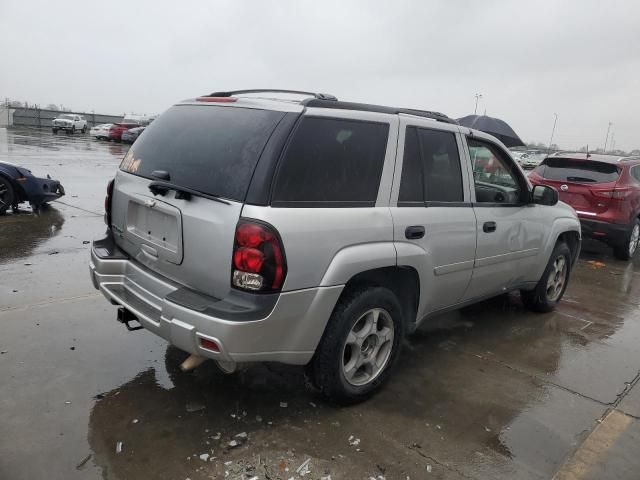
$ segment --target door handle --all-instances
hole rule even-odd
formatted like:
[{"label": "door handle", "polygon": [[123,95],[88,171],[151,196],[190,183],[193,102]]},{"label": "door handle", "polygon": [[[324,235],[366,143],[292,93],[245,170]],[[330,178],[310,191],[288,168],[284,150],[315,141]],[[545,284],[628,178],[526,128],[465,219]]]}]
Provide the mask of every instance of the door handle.
[{"label": "door handle", "polygon": [[418,239],[423,238],[425,233],[425,229],[424,226],[408,226],[405,231],[405,237],[408,239]]},{"label": "door handle", "polygon": [[487,233],[495,232],[497,227],[496,224],[496,222],[490,221],[483,223],[483,230],[486,234]]}]

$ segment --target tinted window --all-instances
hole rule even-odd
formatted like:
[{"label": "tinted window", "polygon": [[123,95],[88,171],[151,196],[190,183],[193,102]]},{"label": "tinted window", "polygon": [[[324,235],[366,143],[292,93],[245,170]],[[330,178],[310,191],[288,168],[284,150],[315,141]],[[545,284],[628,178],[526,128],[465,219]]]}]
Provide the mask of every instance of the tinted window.
[{"label": "tinted window", "polygon": [[632,176],[637,180],[640,181],[640,166],[635,166],[631,168],[631,172]]},{"label": "tinted window", "polygon": [[482,203],[495,203],[516,204],[520,203],[521,195],[521,188],[512,163],[505,153],[492,144],[480,141],[473,138],[467,137],[468,146],[473,169],[476,201]]},{"label": "tinted window", "polygon": [[437,202],[463,202],[463,192],[460,160],[454,133],[412,127],[408,127],[406,134],[402,176],[399,197],[400,202],[430,201]]},{"label": "tinted window", "polygon": [[372,206],[376,200],[386,149],[389,124],[328,118],[306,117],[299,125],[280,165],[273,197],[273,204],[280,202],[345,202],[358,206]]},{"label": "tinted window", "polygon": [[279,112],[229,107],[182,105],[173,107],[163,114],[146,129],[145,134],[138,139],[126,155],[120,167],[124,171],[148,178],[155,169],[170,172],[170,182],[205,193],[235,200],[244,200],[249,183],[260,154],[273,130],[284,114]]},{"label": "tinted window", "polygon": [[537,171],[543,178],[554,180],[583,183],[603,183],[616,181],[619,176],[619,172],[617,166],[613,164],[602,162],[586,160],[579,160],[559,158],[554,157],[546,159]]}]

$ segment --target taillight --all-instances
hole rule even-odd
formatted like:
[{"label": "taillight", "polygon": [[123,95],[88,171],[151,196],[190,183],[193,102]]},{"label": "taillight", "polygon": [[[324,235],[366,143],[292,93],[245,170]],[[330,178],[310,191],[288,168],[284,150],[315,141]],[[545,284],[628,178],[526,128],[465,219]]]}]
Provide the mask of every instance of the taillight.
[{"label": "taillight", "polygon": [[104,205],[105,209],[104,220],[106,224],[110,229],[111,225],[111,212],[112,200],[114,185],[114,180],[116,179],[111,179],[107,186],[107,192],[105,198]]},{"label": "taillight", "polygon": [[264,223],[250,220],[241,220],[236,227],[233,256],[232,285],[237,288],[245,290],[264,292],[272,292],[281,290],[286,274],[286,265],[283,246],[279,236],[273,227]]},{"label": "taillight", "polygon": [[617,189],[599,190],[592,190],[593,194],[596,196],[611,199],[623,199],[627,197],[632,191],[629,189],[615,188]]}]

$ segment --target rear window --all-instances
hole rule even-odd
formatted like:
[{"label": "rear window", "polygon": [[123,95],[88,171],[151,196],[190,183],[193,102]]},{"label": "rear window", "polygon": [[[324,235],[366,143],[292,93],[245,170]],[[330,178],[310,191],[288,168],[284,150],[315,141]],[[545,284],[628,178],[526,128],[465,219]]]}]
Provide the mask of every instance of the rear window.
[{"label": "rear window", "polygon": [[281,163],[278,173],[272,200],[272,206],[321,206],[325,204],[339,206],[373,206],[376,199],[385,156],[389,128],[388,124],[362,121],[315,117],[305,117],[299,125]]},{"label": "rear window", "polygon": [[208,194],[239,201],[244,200],[255,166],[268,139],[284,113],[264,110],[199,105],[179,105],[171,108],[155,120],[129,150],[120,167],[123,171],[151,179],[151,173],[159,169],[170,173],[170,182]]},{"label": "rear window", "polygon": [[616,165],[608,163],[595,161],[558,158],[548,158],[538,167],[537,171],[544,179],[581,183],[604,183],[616,181],[620,173]]}]

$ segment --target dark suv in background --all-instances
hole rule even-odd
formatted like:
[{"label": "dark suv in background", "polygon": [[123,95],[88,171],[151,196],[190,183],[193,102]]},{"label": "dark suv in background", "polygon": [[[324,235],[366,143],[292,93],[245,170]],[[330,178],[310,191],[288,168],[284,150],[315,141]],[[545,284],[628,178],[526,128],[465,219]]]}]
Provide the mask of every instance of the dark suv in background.
[{"label": "dark suv in background", "polygon": [[565,153],[548,157],[532,171],[528,178],[532,184],[554,186],[559,192],[560,200],[572,206],[576,211],[581,222],[583,234],[604,242],[613,247],[615,256],[622,260],[630,260],[636,253],[640,237],[640,157],[624,157],[583,153]]}]

